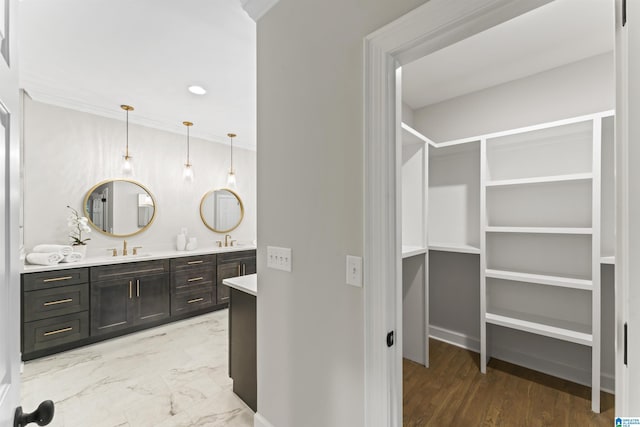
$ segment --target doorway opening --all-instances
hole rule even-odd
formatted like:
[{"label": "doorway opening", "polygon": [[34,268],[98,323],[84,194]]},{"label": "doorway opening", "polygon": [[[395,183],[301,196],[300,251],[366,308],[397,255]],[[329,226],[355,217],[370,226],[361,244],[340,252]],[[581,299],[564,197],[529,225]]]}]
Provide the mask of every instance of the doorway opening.
[{"label": "doorway opening", "polygon": [[[403,324],[395,354],[388,355],[388,365],[394,367],[386,378],[392,388],[399,385],[402,353],[421,365],[429,366],[428,336],[483,354],[475,368],[482,371],[491,357],[600,388],[601,376],[592,373],[602,365],[604,390],[613,391],[614,366],[613,251],[613,111],[615,100],[613,49],[613,2],[603,2],[606,12],[599,17],[606,33],[604,42],[581,39],[591,52],[571,50],[570,41],[553,36],[553,24],[563,23],[559,8],[580,7],[574,2],[556,1],[506,7],[489,2],[457,16],[467,23],[436,37],[428,30],[445,27],[451,9],[437,3],[423,6],[423,29],[415,29],[408,23],[420,20],[418,9],[400,20],[406,35],[385,38],[382,30],[371,35],[368,42],[391,54],[385,61],[370,56],[369,70],[384,67],[387,84],[379,93],[373,85],[370,92],[387,96],[380,102],[394,107],[368,113],[382,124],[367,126],[369,143],[375,141],[391,128],[396,129],[396,170],[390,174],[403,184],[393,186],[397,209],[397,249],[396,263],[397,289],[369,297],[387,298],[387,327]],[[587,136],[582,152],[592,160],[585,171],[547,169],[548,161],[539,170],[517,175],[536,160],[525,140],[541,138],[546,134],[573,134],[577,132]],[[585,254],[580,261],[569,259],[567,264],[580,264],[581,271],[563,271],[543,262],[526,263],[548,246]],[[572,200],[573,211],[555,215],[550,207],[558,200]],[[577,148],[568,143],[553,156],[571,164],[580,162],[567,156]],[[542,283],[542,276],[579,278],[585,282]],[[513,149],[519,138],[525,141],[521,166]],[[598,81],[581,93],[577,76]],[[401,65],[401,77],[395,82],[389,70]],[[564,313],[562,301],[580,301]],[[392,409],[387,416],[399,424],[399,412]],[[599,397],[593,398],[592,410],[600,411]],[[526,200],[537,200],[538,212],[526,204]],[[523,21],[533,23],[535,18],[542,19],[528,31]],[[575,319],[584,326],[561,328]],[[419,88],[430,101],[420,104]],[[405,95],[410,88],[414,90],[409,106]],[[580,27],[568,32],[579,40]],[[555,311],[558,322],[545,323]],[[578,70],[584,67],[594,73],[588,76]],[[419,57],[426,57],[421,71],[420,64]],[[515,35],[505,35],[510,26]],[[602,410],[613,410],[608,402]],[[404,186],[410,180],[418,186]],[[575,369],[561,369],[573,363]],[[518,186],[529,188],[526,195]],[[367,51],[380,55],[373,47]],[[483,36],[487,44],[480,48]]]}]

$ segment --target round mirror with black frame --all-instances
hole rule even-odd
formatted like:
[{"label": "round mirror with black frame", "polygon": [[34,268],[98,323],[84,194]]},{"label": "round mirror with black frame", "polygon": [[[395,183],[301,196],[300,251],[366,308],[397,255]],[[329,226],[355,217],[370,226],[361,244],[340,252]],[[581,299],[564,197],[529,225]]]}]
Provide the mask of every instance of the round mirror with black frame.
[{"label": "round mirror with black frame", "polygon": [[146,187],[136,181],[125,179],[112,179],[99,182],[87,192],[83,203],[85,215],[89,220],[90,225],[103,234],[114,237],[127,237],[139,234],[145,230],[152,224],[156,214],[157,206],[154,196]]},{"label": "round mirror with black frame", "polygon": [[224,188],[208,191],[202,198],[200,205],[200,213],[202,220],[206,227],[215,232],[220,233],[226,233],[232,231],[240,225],[244,216],[244,207],[241,199],[238,194],[229,189]]}]

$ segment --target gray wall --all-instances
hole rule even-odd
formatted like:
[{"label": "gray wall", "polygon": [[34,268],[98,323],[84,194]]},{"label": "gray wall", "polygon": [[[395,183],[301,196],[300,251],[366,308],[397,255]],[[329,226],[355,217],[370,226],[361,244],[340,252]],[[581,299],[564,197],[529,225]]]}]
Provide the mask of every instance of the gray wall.
[{"label": "gray wall", "polygon": [[473,136],[571,117],[582,115],[615,108],[614,99],[614,70],[613,53],[607,53],[590,58],[528,77],[496,86],[419,109],[414,110],[414,127],[428,137],[437,142]]},{"label": "gray wall", "polygon": [[402,263],[403,305],[402,341],[403,345],[403,357],[421,364],[425,365],[426,335],[425,328],[427,320],[425,314],[425,274],[427,274],[427,266],[424,253],[416,256],[405,258]]},{"label": "gray wall", "polygon": [[[363,289],[345,285],[345,255],[363,256],[363,37],[422,4],[424,0],[324,0],[280,0],[258,23],[258,211],[258,269],[260,294],[257,300],[258,345],[258,411],[273,425],[279,427],[356,427],[364,424],[364,330]],[[292,247],[293,272],[287,273],[266,268],[266,245]]]}]

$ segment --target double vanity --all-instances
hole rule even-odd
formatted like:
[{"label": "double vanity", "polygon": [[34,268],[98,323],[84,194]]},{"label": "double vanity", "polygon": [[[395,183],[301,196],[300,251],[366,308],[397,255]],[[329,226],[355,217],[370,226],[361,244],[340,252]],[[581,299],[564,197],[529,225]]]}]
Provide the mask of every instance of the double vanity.
[{"label": "double vanity", "polygon": [[142,257],[130,256],[89,258],[78,263],[49,266],[25,266],[21,279],[22,293],[22,359],[29,360],[192,316],[228,307],[231,290],[221,282],[228,278],[254,274],[256,270],[256,248],[247,246],[206,249],[191,252],[170,251]]}]

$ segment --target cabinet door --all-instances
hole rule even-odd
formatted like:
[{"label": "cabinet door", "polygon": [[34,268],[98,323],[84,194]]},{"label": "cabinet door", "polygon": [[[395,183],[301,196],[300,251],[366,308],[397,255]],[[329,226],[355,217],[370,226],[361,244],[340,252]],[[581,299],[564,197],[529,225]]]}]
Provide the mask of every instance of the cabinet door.
[{"label": "cabinet door", "polygon": [[242,261],[242,271],[243,275],[255,274],[257,271],[256,259],[254,256],[253,258],[247,259]]},{"label": "cabinet door", "polygon": [[132,304],[131,302],[134,296],[134,280],[119,279],[117,280],[100,281],[91,283],[91,335],[98,335],[128,328],[133,325]]},{"label": "cabinet door", "polygon": [[134,324],[140,324],[160,320],[169,317],[170,312],[169,279],[169,274],[158,275],[136,278],[133,283],[134,291]]},{"label": "cabinet door", "polygon": [[228,303],[230,294],[229,287],[225,285],[221,282],[226,278],[237,277],[241,275],[241,265],[240,261],[236,261],[232,262],[227,262],[222,264],[218,264],[217,269],[217,304]]}]

